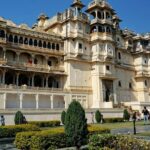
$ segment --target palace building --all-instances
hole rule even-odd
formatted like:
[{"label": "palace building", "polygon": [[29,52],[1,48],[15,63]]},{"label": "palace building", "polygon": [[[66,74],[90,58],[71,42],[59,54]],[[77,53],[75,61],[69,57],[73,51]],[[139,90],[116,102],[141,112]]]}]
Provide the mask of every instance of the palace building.
[{"label": "palace building", "polygon": [[74,0],[71,7],[51,18],[42,13],[38,18],[37,21],[32,28],[25,24],[17,25],[10,20],[7,20],[1,17],[0,20],[0,110],[31,110],[35,111],[42,110],[63,109],[68,108],[69,103],[73,100],[79,101],[85,109],[102,108],[110,109],[118,106],[122,104],[134,107],[133,108],[141,110],[143,106],[150,107],[150,34],[141,35],[127,29],[123,30],[119,25],[121,21],[112,7],[106,0],[93,0],[88,4],[85,13],[83,10],[84,5],[81,0]]}]

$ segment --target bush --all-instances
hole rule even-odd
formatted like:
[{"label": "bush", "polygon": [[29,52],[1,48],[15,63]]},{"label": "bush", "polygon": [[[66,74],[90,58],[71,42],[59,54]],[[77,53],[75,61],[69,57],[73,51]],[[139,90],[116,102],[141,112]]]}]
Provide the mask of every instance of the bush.
[{"label": "bush", "polygon": [[30,124],[26,125],[19,125],[5,126],[1,126],[0,129],[0,138],[2,138],[15,137],[18,132],[29,131],[40,131],[40,130],[37,126],[33,125],[28,125]]},{"label": "bush", "polygon": [[15,116],[14,121],[16,125],[22,124],[26,123],[24,122],[25,118],[22,113],[23,112],[19,111],[17,112],[16,112]]},{"label": "bush", "polygon": [[[35,132],[23,132],[19,133],[16,135],[15,144],[18,149],[25,149],[23,150],[34,149],[42,150],[45,149],[54,149],[67,147],[66,138],[66,136],[64,132],[64,128],[62,127],[60,128],[54,128],[47,130]],[[88,125],[89,136],[98,133],[110,133],[110,130],[106,128],[98,127],[99,126],[90,125],[89,127]],[[73,146],[73,144],[69,145],[72,146]]]},{"label": "bush", "polygon": [[73,144],[74,147],[75,145],[78,149],[80,147],[85,143],[86,143],[88,133],[87,124],[87,119],[85,117],[85,112],[80,103],[76,101],[73,101],[69,106],[69,107],[66,114],[65,121],[65,133],[67,138],[67,142],[69,146]]},{"label": "bush", "polygon": [[30,121],[27,123],[35,125],[39,127],[55,127],[60,126],[60,121],[58,120],[55,120],[51,121]]},{"label": "bush", "polygon": [[130,114],[127,109],[124,109],[124,111],[123,116],[124,120],[129,121],[130,118]]},{"label": "bush", "polygon": [[104,121],[104,123],[111,123],[124,122],[124,119],[122,118],[105,118]]},{"label": "bush", "polygon": [[114,135],[94,135],[90,137],[89,144],[89,149],[92,150],[102,150],[103,147],[103,150],[105,146],[106,149],[111,149],[111,150],[115,149],[120,150],[149,150],[150,144],[150,142],[148,142],[134,138],[133,136]]},{"label": "bush", "polygon": [[64,110],[61,114],[61,121],[64,126],[65,124],[65,120],[66,112]]},{"label": "bush", "polygon": [[97,123],[100,123],[102,118],[102,115],[98,109],[95,113],[95,118]]}]

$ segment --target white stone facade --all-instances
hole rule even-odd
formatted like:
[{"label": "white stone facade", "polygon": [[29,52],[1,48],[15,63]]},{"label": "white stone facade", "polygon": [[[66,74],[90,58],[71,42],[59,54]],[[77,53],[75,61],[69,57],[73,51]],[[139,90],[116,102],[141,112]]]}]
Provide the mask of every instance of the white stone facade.
[{"label": "white stone facade", "polygon": [[0,18],[0,110],[29,110],[37,110],[60,109],[68,108],[69,103],[73,100],[76,100],[80,102],[84,108],[88,109],[95,108],[111,108],[119,106],[122,103],[141,110],[143,106],[150,106],[150,78],[150,34],[143,35],[139,35],[129,30],[122,30],[119,26],[120,20],[110,5],[104,0],[93,0],[87,7],[86,13],[81,11],[84,6],[80,0],[74,0],[73,4],[64,13],[59,13],[54,17],[49,19],[46,15],[42,14],[39,17],[36,24],[31,28],[24,24],[18,26],[11,21]]}]

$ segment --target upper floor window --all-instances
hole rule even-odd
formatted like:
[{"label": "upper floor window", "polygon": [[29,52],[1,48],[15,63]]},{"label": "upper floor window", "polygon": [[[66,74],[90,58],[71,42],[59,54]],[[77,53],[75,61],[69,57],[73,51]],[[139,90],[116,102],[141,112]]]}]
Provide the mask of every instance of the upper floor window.
[{"label": "upper floor window", "polygon": [[132,83],[130,81],[129,85],[129,89],[132,89]]},{"label": "upper floor window", "polygon": [[118,81],[118,86],[121,87],[122,87],[121,81]]},{"label": "upper floor window", "polygon": [[108,70],[110,70],[110,66],[108,65],[106,65],[106,70],[110,71]]},{"label": "upper floor window", "polygon": [[147,80],[145,80],[144,83],[147,88],[148,83],[147,85]]},{"label": "upper floor window", "polygon": [[79,49],[82,49],[82,45],[83,44],[79,43]]}]

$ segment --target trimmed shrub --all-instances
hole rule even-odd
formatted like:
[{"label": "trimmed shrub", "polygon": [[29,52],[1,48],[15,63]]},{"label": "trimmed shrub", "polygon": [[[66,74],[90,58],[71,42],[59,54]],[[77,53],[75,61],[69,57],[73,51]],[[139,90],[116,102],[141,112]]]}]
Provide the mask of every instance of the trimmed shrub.
[{"label": "trimmed shrub", "polygon": [[17,111],[19,112],[16,112],[15,116],[14,121],[16,125],[23,124],[24,124],[24,117],[21,111]]},{"label": "trimmed shrub", "polygon": [[40,131],[40,130],[37,126],[28,124],[29,125],[19,125],[5,126],[0,126],[0,138],[2,138],[15,137],[18,132],[29,131]]},{"label": "trimmed shrub", "polygon": [[102,115],[98,109],[95,113],[95,118],[97,123],[100,123],[102,118]]},{"label": "trimmed shrub", "polygon": [[27,123],[35,125],[39,127],[55,127],[60,126],[60,121],[58,120],[55,120],[51,121],[30,121]]},{"label": "trimmed shrub", "polygon": [[130,118],[130,114],[127,109],[124,109],[123,116],[124,120],[129,121]]},{"label": "trimmed shrub", "polygon": [[[31,149],[36,149],[40,150],[47,149],[53,150],[51,149],[63,148],[67,147],[66,138],[66,136],[64,132],[64,128],[62,127],[58,128],[54,128],[47,130],[35,132],[23,132],[19,133],[16,135],[15,144],[18,149],[22,149],[26,150]],[[97,126],[92,125],[88,126],[88,128],[89,133],[88,138],[91,135],[98,133],[100,134],[103,133],[110,133],[110,130],[106,128],[99,127]],[[69,146],[73,146],[73,143],[72,145]]]},{"label": "trimmed shrub", "polygon": [[111,123],[124,122],[124,119],[122,118],[105,118],[104,121],[104,123]]},{"label": "trimmed shrub", "polygon": [[98,134],[100,135],[94,135],[90,137],[89,144],[89,150],[102,150],[102,148],[109,149],[126,150],[149,150],[150,144],[150,142],[148,142],[134,138],[133,136],[114,135],[102,135]]},{"label": "trimmed shrub", "polygon": [[64,126],[65,124],[65,120],[66,112],[64,110],[61,114],[61,121]]},{"label": "trimmed shrub", "polygon": [[87,120],[85,116],[85,112],[80,103],[76,101],[73,101],[69,106],[69,107],[66,114],[65,121],[65,134],[67,138],[68,147],[69,146],[76,146],[78,148],[82,146],[82,145],[86,143],[87,139],[88,132],[87,125]]}]

